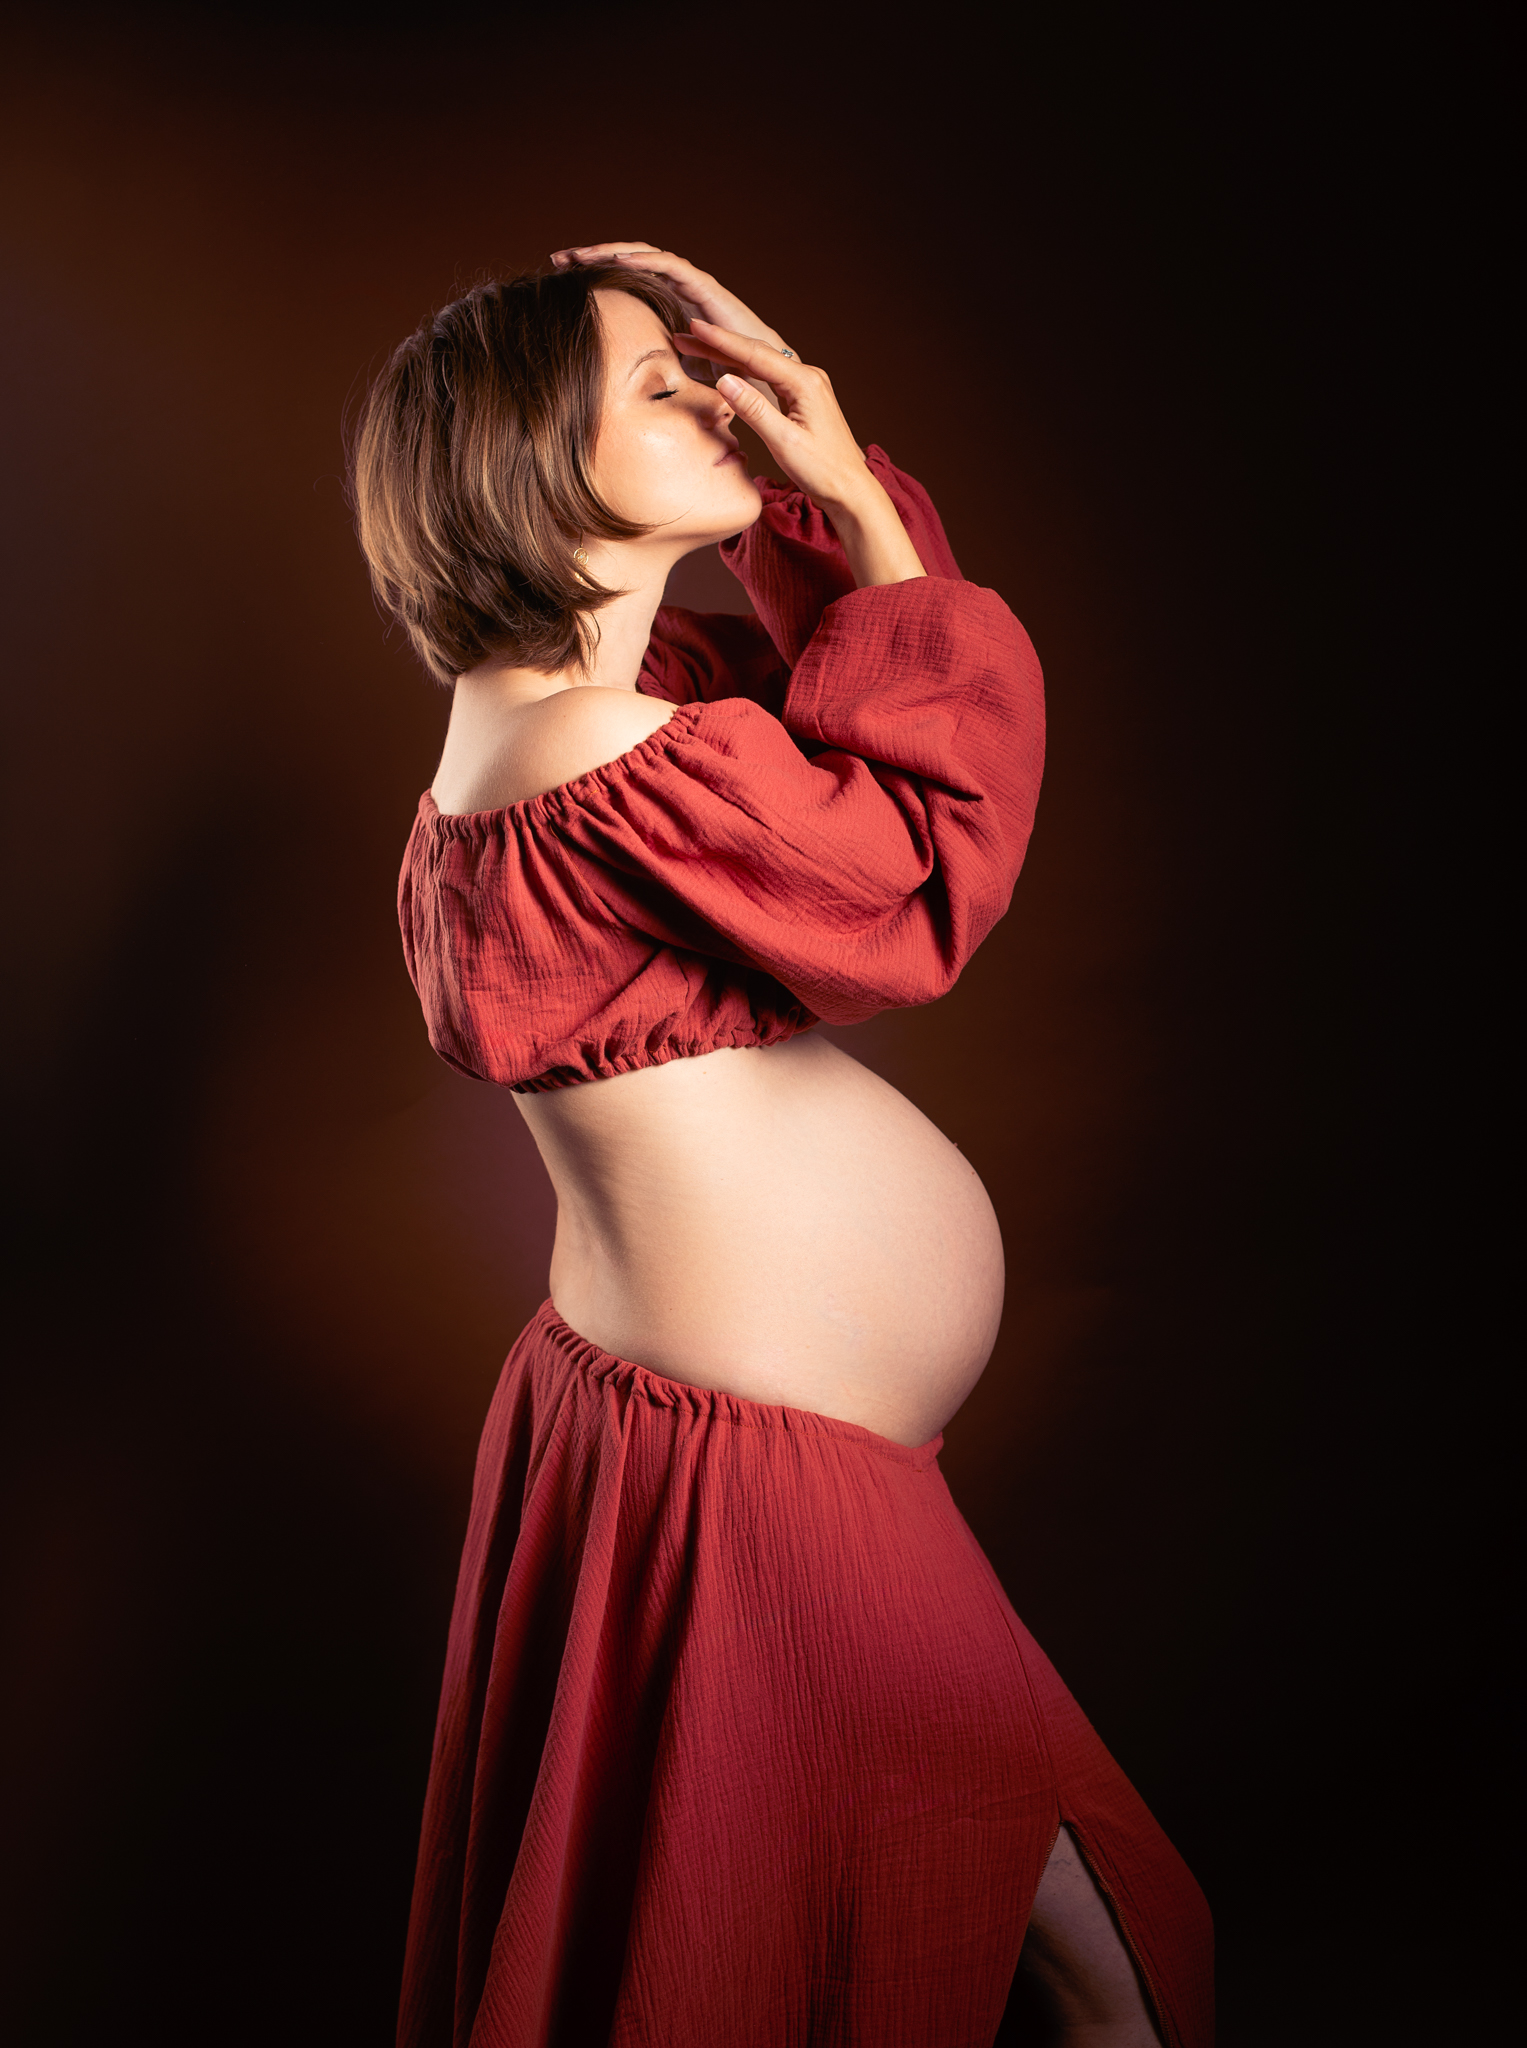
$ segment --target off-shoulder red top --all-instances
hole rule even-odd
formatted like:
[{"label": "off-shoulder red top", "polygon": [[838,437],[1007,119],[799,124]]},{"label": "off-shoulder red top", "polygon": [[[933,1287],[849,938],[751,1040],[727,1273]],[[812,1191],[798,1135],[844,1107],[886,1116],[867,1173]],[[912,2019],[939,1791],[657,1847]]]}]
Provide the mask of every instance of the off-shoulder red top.
[{"label": "off-shoulder red top", "polygon": [[658,610],[639,688],[680,708],[636,749],[555,789],[497,810],[448,816],[424,793],[404,857],[398,899],[405,953],[436,1051],[461,1071],[525,1092],[556,1088],[727,1047],[775,1044],[820,1022],[845,1023],[940,996],[1008,905],[1030,832],[1044,757],[1041,671],[1026,633],[996,593],[963,581],[928,495],[872,445],[869,463],[894,500],[929,575],[924,579],[856,590],[838,539],[803,493],[764,481],[761,519],[722,551],[756,606],[757,618]]}]

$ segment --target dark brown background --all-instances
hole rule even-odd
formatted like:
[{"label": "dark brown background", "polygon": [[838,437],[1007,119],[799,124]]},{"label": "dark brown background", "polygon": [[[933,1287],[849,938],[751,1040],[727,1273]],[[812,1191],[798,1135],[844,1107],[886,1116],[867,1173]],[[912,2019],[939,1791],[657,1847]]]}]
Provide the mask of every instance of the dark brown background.
[{"label": "dark brown background", "polygon": [[509,10],[267,16],[261,28],[130,9],[10,26],[3,102],[8,902],[17,1360],[7,1431],[13,1690],[6,2037],[48,2048],[112,2037],[127,2017],[160,2044],[365,2044],[389,2039],[440,1659],[476,1434],[504,1349],[543,1293],[551,1210],[513,1103],[433,1060],[399,956],[393,878],[447,709],[373,612],[341,492],[340,416],[369,368],[422,314],[483,273],[533,266],[565,241],[630,232],[712,267],[832,373],[851,422],[930,487],[967,574],[1000,590],[1031,629],[1049,678],[1050,762],[1034,845],[1011,912],[945,1002],[839,1035],[963,1145],[997,1201],[1010,1258],[1009,1308],[991,1368],[948,1432],[944,1471],[1016,1603],[1204,1881],[1221,1925],[1227,2044],[1395,2038],[1418,1988],[1374,1873],[1405,1851],[1409,1821],[1385,1790],[1403,1764],[1393,1635],[1415,1579],[1395,1527],[1390,1366],[1405,1338],[1374,1254],[1388,1166],[1362,1136],[1384,1069],[1371,1040],[1397,884],[1375,862],[1374,792],[1386,770],[1368,679],[1401,674],[1393,400],[1407,107],[1356,53],[1287,17],[1259,32],[936,11],[915,35],[875,14],[578,8],[527,24]]}]

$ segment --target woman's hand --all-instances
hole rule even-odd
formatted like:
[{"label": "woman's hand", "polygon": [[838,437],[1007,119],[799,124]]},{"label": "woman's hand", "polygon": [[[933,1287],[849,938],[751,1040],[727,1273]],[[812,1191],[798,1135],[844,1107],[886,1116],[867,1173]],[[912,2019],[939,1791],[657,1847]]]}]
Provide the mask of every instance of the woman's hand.
[{"label": "woman's hand", "polygon": [[[691,321],[697,318],[724,329],[762,342],[779,352],[786,346],[781,336],[713,278],[686,259],[642,241],[614,241],[553,251],[551,261],[558,268],[607,262],[625,268],[650,271],[667,279]],[[766,383],[755,386],[771,406],[778,402]]]},{"label": "woman's hand", "polygon": [[[689,336],[678,338],[681,352],[693,351],[726,368],[715,388],[778,461],[786,476],[817,503],[836,529],[860,587],[921,577],[926,573],[887,493],[873,474],[840,409],[826,371],[799,362],[790,351],[696,317]],[[758,385],[770,386],[773,409],[759,394]]]}]

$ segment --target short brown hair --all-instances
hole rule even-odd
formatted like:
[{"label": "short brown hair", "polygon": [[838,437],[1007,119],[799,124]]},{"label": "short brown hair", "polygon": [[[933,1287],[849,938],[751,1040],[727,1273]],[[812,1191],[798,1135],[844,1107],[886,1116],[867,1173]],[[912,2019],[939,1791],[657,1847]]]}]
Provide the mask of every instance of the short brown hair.
[{"label": "short brown hair", "polygon": [[602,410],[604,361],[595,290],[622,289],[649,305],[672,333],[687,325],[682,308],[664,278],[598,265],[481,284],[427,320],[397,348],[366,393],[349,440],[350,493],[360,542],[380,602],[401,621],[426,668],[443,684],[495,653],[548,673],[590,656],[592,613],[617,594],[581,574],[572,556],[581,536],[623,540],[650,530],[620,517],[597,497],[589,473]]}]

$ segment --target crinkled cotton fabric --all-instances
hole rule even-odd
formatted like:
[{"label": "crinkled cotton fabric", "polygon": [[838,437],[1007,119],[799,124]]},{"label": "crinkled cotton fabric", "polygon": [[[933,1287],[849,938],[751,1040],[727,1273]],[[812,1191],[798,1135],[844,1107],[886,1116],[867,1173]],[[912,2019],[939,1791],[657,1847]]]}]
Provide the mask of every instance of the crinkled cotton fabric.
[{"label": "crinkled cotton fabric", "polygon": [[991,2048],[1037,1886],[1059,1826],[1066,1823],[1119,1917],[1172,2048],[1209,2048],[1208,1914],[1193,1879],[1014,1613],[938,1470],[940,1438],[911,1449],[848,1422],[690,1387],[603,1352],[574,1333],[547,1302],[510,1352],[484,1431],[450,1638],[416,1885],[399,2044],[418,2048]]},{"label": "crinkled cotton fabric", "polygon": [[676,705],[670,721],[634,750],[547,793],[491,811],[444,816],[426,791],[405,854],[398,900],[405,952],[436,1051],[461,1071],[523,1091],[566,1086],[724,1047],[776,1044],[822,1020],[840,1025],[942,995],[1008,905],[1031,830],[1043,763],[1043,680],[1028,636],[996,593],[963,582],[927,496],[874,449],[871,457],[933,574],[898,584],[855,590],[836,539],[802,493],[771,486],[761,522],[730,549],[760,612],[755,618],[659,611],[640,687]]}]

